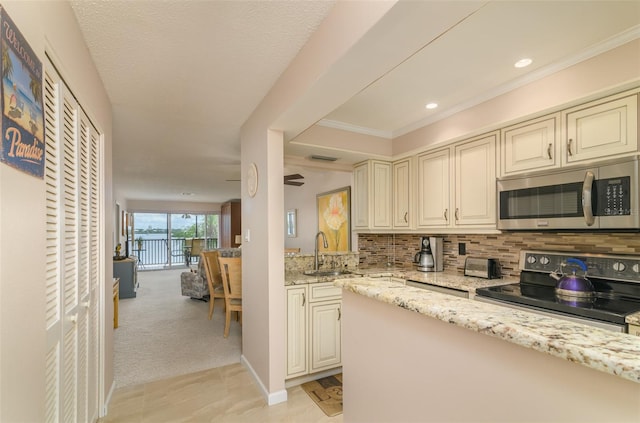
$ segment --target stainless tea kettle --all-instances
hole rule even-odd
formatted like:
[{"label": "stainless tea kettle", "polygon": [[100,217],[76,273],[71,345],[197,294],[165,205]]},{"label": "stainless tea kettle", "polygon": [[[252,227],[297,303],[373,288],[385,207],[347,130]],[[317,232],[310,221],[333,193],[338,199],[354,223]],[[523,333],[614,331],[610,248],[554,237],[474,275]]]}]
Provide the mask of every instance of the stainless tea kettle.
[{"label": "stainless tea kettle", "polygon": [[563,266],[573,264],[579,267],[584,272],[583,276],[576,275],[576,271],[574,267],[572,275],[555,272],[550,273],[551,277],[557,280],[555,291],[556,295],[560,298],[577,299],[590,299],[594,297],[595,293],[594,287],[590,280],[587,277],[587,266],[583,261],[576,258],[568,258]]}]

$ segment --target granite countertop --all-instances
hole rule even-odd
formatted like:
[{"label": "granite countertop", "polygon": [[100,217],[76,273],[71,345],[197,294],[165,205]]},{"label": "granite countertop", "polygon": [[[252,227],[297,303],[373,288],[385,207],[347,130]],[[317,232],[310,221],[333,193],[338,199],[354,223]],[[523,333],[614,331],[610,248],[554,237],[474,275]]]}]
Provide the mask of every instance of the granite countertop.
[{"label": "granite countertop", "polygon": [[352,273],[342,275],[321,277],[305,275],[301,272],[285,272],[285,286],[325,282],[331,282],[341,279],[349,279],[367,277],[373,278],[390,277],[421,282],[427,284],[450,288],[467,291],[471,294],[474,294],[476,289],[486,287],[514,283],[518,282],[518,278],[490,279],[486,279],[474,277],[468,277],[456,272],[422,272],[414,270],[410,268],[394,267],[376,267],[372,268],[367,268],[347,269]]},{"label": "granite countertop", "polygon": [[[438,286],[460,290],[469,291],[471,299],[475,294],[476,289],[481,288],[509,284],[518,282],[519,278],[485,279],[481,278],[465,276],[461,274],[448,271],[442,272],[422,272],[411,269],[413,268],[393,267],[373,267],[369,268],[346,269],[353,273],[336,276],[329,276],[321,277],[305,275],[301,272],[285,272],[285,286],[327,282],[332,282],[341,279],[349,279],[365,277],[377,278],[382,277],[392,277],[407,280],[411,280]],[[627,324],[631,324],[640,325],[640,311],[631,315],[627,316],[625,320]]]},{"label": "granite countertop", "polygon": [[627,316],[625,320],[627,324],[639,325],[640,327],[640,312],[638,312],[631,315]]},{"label": "granite countertop", "polygon": [[613,332],[581,324],[569,322],[536,314],[407,286],[402,283],[366,277],[341,279],[335,281],[336,286],[367,297],[412,311],[481,333],[500,338],[504,340],[636,382],[640,384],[640,337]]},{"label": "granite countertop", "polygon": [[309,284],[327,282],[332,282],[339,279],[361,278],[363,276],[355,269],[346,269],[351,273],[334,276],[316,276],[306,275],[302,272],[298,271],[290,272],[285,272],[285,286]]}]

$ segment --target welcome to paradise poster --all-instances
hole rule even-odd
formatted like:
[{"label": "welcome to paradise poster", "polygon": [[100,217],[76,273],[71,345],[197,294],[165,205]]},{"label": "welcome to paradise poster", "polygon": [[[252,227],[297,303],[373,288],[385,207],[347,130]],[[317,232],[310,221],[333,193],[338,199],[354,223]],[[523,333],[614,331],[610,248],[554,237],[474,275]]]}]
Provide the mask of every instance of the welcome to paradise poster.
[{"label": "welcome to paradise poster", "polygon": [[42,179],[44,175],[45,155],[42,77],[42,64],[4,9],[0,9],[1,51],[1,64],[2,78],[0,104],[2,111],[2,139],[0,161],[27,173]]}]

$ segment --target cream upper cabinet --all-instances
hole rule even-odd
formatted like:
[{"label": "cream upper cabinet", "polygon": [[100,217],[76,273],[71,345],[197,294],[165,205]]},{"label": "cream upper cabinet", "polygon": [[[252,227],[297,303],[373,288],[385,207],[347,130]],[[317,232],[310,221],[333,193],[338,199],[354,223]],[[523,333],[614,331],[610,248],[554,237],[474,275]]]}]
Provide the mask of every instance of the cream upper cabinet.
[{"label": "cream upper cabinet", "polygon": [[417,227],[422,228],[441,227],[445,227],[449,225],[450,217],[449,206],[450,208],[450,196],[451,188],[450,181],[451,177],[450,172],[450,148],[446,149],[419,155],[417,159],[418,182],[417,209]]},{"label": "cream upper cabinet", "polygon": [[359,228],[368,228],[369,224],[369,166],[367,162],[354,166],[354,185],[353,196],[354,220],[353,225],[354,229]]},{"label": "cream upper cabinet", "polygon": [[560,129],[561,115],[558,113],[514,125],[501,130],[501,162],[502,176],[508,176],[529,171],[556,168],[560,166],[560,145],[559,138],[561,134]]},{"label": "cream upper cabinet", "polygon": [[589,160],[594,160],[612,156],[618,156],[638,152],[638,144],[637,128],[638,116],[638,97],[637,89],[635,94],[625,93],[581,105],[564,111],[563,115],[565,128],[564,145],[564,155],[565,163],[569,164]]},{"label": "cream upper cabinet", "polygon": [[418,156],[418,228],[482,228],[495,229],[496,221],[496,147],[498,132],[456,144],[449,148]]},{"label": "cream upper cabinet", "polygon": [[496,228],[496,148],[498,133],[495,133],[477,138],[471,141],[462,143],[454,146],[455,156],[455,203],[453,225],[458,226],[489,226]]},{"label": "cream upper cabinet", "polygon": [[392,166],[390,162],[374,160],[370,160],[359,164],[354,167],[354,193],[353,197],[354,201],[354,229],[392,229],[391,187],[392,179]]},{"label": "cream upper cabinet", "polygon": [[415,219],[413,208],[413,188],[414,184],[412,170],[412,159],[408,158],[394,162],[392,170],[393,171],[392,178],[393,182],[392,187],[393,203],[392,201],[393,213],[393,228],[401,228],[410,229],[414,227],[413,223]]}]

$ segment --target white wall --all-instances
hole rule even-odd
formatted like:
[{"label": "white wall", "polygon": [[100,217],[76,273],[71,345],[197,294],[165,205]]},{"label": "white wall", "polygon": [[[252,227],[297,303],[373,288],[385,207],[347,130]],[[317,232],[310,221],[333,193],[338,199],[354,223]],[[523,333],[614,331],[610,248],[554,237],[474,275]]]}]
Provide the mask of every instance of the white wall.
[{"label": "white wall", "polygon": [[631,381],[537,351],[350,292],[343,289],[342,323],[344,390],[344,422],[351,422],[594,422],[638,422],[640,418],[640,385]]},{"label": "white wall", "polygon": [[284,185],[284,210],[297,209],[297,228],[298,236],[294,238],[288,238],[285,231],[285,248],[300,248],[302,253],[312,253],[314,249],[314,241],[318,228],[316,195],[321,193],[330,191],[347,186],[352,186],[352,173],[348,172],[313,169],[290,168],[286,167],[285,174],[298,173],[304,176],[304,185],[299,187]]},{"label": "white wall", "polygon": [[[29,422],[44,422],[45,361],[45,261],[45,185],[43,180],[27,175],[0,163],[0,286],[0,422],[24,421]],[[113,250],[113,203],[111,197],[111,105],[85,45],[70,6],[65,2],[46,2],[2,1],[3,5],[41,61],[45,63],[45,51],[51,55],[62,76],[100,132],[104,134],[104,170],[103,188],[104,192],[102,246],[102,296],[111,299],[112,285],[111,254]],[[104,368],[103,392],[108,392],[113,381],[113,332],[112,323],[113,307],[111,301],[106,301],[103,339],[106,352]]]},{"label": "white wall", "polygon": [[[284,387],[286,354],[285,328],[284,257],[282,249],[284,244],[283,134],[280,130],[281,126],[274,123],[295,106],[296,102],[327,76],[326,72],[373,25],[393,6],[396,2],[337,2],[332,11],[273,87],[241,129],[242,197],[242,229],[244,237],[251,230],[251,241],[243,241],[243,360],[252,370],[269,402],[274,403],[286,400],[286,391]],[[246,178],[248,167],[251,162],[258,164],[258,192],[253,198],[248,196],[246,188]],[[329,97],[336,101],[332,107],[337,107],[345,94],[344,87],[335,87]],[[323,116],[312,116],[310,124]]]}]

